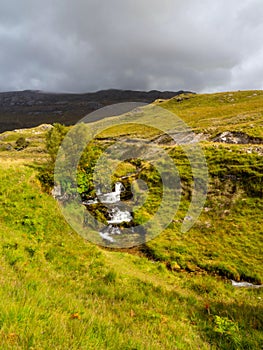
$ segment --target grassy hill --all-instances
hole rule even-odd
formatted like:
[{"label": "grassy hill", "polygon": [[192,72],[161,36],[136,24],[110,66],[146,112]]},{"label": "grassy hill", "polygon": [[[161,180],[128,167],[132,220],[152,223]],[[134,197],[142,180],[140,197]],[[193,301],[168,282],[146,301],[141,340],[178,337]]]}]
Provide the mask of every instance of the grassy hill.
[{"label": "grassy hill", "polygon": [[[155,239],[140,247],[122,250],[101,248],[86,241],[74,232],[64,220],[57,203],[50,195],[44,192],[38,179],[39,168],[49,159],[44,146],[44,140],[48,126],[0,134],[0,233],[1,237],[0,280],[0,349],[216,349],[261,349],[263,342],[262,327],[263,323],[262,288],[234,288],[229,279],[263,284],[262,253],[263,244],[262,239],[263,208],[262,197],[262,145],[259,140],[263,137],[263,91],[249,91],[217,94],[179,96],[167,101],[155,101],[159,105],[173,111],[190,125],[196,132],[205,135],[201,145],[206,156],[209,170],[209,192],[203,213],[190,231],[182,235],[179,228],[187,209],[189,189],[187,159],[178,146],[163,144],[164,149],[177,161],[183,184],[183,198],[177,216],[164,232]],[[257,139],[257,143],[236,144],[213,142],[214,138],[225,131],[238,132]],[[97,141],[99,145],[105,143],[115,135],[139,134],[139,126],[107,130]],[[17,139],[23,137],[30,143],[23,150],[16,150]],[[141,137],[155,138],[156,134],[140,129]]]},{"label": "grassy hill", "polygon": [[213,136],[220,132],[229,131],[236,131],[245,132],[252,136],[256,137],[257,136],[263,138],[263,132],[262,128],[263,118],[263,107],[262,103],[263,93],[260,89],[259,91],[244,91],[224,93],[191,95],[182,95],[161,103],[161,106],[174,112],[186,122],[196,133],[200,132],[209,133],[209,135]]}]

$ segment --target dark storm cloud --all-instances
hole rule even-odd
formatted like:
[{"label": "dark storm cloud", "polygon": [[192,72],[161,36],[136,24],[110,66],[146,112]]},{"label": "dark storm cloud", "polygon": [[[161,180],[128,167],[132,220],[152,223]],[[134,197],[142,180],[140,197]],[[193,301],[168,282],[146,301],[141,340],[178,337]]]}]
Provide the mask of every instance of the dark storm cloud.
[{"label": "dark storm cloud", "polygon": [[108,88],[177,90],[184,89],[199,91],[207,91],[263,88],[263,47],[262,43],[263,21],[263,0],[187,0],[183,1],[171,0],[158,1],[154,0],[76,0],[56,0],[50,1],[16,0],[0,1],[0,90],[37,89],[52,91],[88,91]]}]

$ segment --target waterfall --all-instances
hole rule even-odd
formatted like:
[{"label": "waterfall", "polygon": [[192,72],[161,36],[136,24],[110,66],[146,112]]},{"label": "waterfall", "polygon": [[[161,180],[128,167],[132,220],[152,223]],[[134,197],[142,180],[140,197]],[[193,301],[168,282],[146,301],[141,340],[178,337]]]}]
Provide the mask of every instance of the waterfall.
[{"label": "waterfall", "polygon": [[116,203],[120,201],[120,194],[115,192],[110,192],[112,193],[103,194],[98,196],[99,199],[101,203],[109,204],[112,203]]},{"label": "waterfall", "polygon": [[115,193],[116,193],[120,194],[123,189],[124,191],[124,187],[122,183],[120,182],[116,182],[115,185]]},{"label": "waterfall", "polygon": [[109,204],[112,203],[116,203],[120,201],[120,195],[122,191],[124,188],[123,184],[120,182],[116,182],[115,185],[115,190],[114,192],[110,192],[105,194],[102,194],[98,195],[98,197],[101,203]]},{"label": "waterfall", "polygon": [[130,222],[132,219],[132,217],[129,211],[121,211],[118,207],[114,207],[109,214],[111,218],[111,219],[107,221],[110,224],[117,224],[125,222]]},{"label": "waterfall", "polygon": [[106,204],[111,204],[108,207],[108,214],[110,218],[107,222],[109,224],[98,234],[105,240],[112,242],[116,242],[111,235],[121,235],[121,229],[116,225],[118,224],[131,222],[133,219],[131,213],[128,211],[120,208],[121,203],[120,196],[121,192],[125,190],[124,185],[120,182],[115,182],[115,191],[104,194],[102,194],[98,188],[97,193],[97,197],[93,199],[83,202],[84,205],[90,205],[99,203]]}]

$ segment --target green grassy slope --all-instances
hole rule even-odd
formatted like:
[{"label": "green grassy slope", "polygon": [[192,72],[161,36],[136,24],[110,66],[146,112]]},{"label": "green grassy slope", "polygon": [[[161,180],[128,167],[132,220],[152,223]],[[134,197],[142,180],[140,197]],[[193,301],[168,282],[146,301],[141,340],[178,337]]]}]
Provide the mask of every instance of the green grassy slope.
[{"label": "green grassy slope", "polygon": [[256,91],[244,91],[224,93],[208,94],[186,95],[185,99],[178,97],[158,104],[162,107],[174,112],[186,122],[196,132],[203,132],[208,133],[213,136],[220,132],[227,131],[241,131],[247,133],[252,136],[263,138],[263,130],[262,126],[263,120],[263,91],[260,90]]},{"label": "green grassy slope", "polygon": [[[115,251],[99,248],[82,239],[65,222],[54,199],[42,191],[37,175],[38,164],[42,164],[46,157],[43,145],[44,132],[40,134],[24,130],[21,134],[31,141],[30,145],[22,151],[9,150],[0,152],[0,233],[1,237],[0,280],[0,349],[7,349],[217,349],[261,349],[263,342],[262,328],[263,322],[262,289],[239,289],[232,287],[229,278],[259,283],[263,282],[262,256],[262,157],[258,151],[259,145],[220,145],[206,141],[202,145],[207,158],[210,174],[209,194],[205,209],[195,226],[185,234],[181,234],[178,229],[187,207],[187,197],[184,197],[178,214],[172,224],[158,237],[143,247],[124,251]],[[262,136],[262,92],[237,92],[232,96],[240,106],[240,111],[235,109],[227,99],[223,102],[219,99],[230,94],[198,95],[182,101],[172,100],[161,103],[172,109],[195,128],[195,118],[200,119],[195,129],[213,136],[224,130],[240,131],[240,124],[235,121],[240,113],[247,114],[244,123],[251,123],[250,117],[257,127],[249,131],[251,136]],[[167,147],[167,151],[181,162],[181,174],[187,176],[184,157],[176,147]],[[10,132],[1,136],[1,143],[14,143],[18,133]],[[216,126],[208,119],[217,118]],[[219,110],[222,102],[224,111]]]},{"label": "green grassy slope", "polygon": [[[126,253],[105,251],[84,241],[69,228],[64,221],[53,198],[41,192],[32,168],[20,165],[19,171],[16,166],[1,166],[1,296],[0,309],[1,349],[182,349],[199,347],[203,349],[220,346],[230,349],[240,347],[255,349],[259,347],[263,339],[260,330],[262,323],[261,290],[237,290],[219,278],[206,274],[181,271],[169,271],[164,264]],[[215,316],[227,317],[226,330],[220,336]],[[180,251],[187,250],[189,238],[180,245]],[[219,250],[211,247],[211,251],[215,253]],[[197,249],[201,247],[196,239]]]}]

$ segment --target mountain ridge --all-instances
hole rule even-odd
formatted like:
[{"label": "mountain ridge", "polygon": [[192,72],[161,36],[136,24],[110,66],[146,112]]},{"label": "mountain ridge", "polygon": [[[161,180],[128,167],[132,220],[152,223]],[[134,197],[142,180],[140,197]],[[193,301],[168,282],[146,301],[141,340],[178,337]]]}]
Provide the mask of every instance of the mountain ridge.
[{"label": "mountain ridge", "polygon": [[16,129],[34,127],[40,124],[58,122],[67,125],[75,124],[79,120],[88,114],[98,109],[106,106],[112,104],[124,102],[139,102],[150,103],[158,99],[169,99],[175,96],[186,93],[192,93],[189,91],[160,91],[156,90],[144,91],[140,91],[112,89],[100,90],[95,92],[79,93],[64,93],[46,92],[38,90],[30,90],[16,91],[0,92],[0,132]]}]

